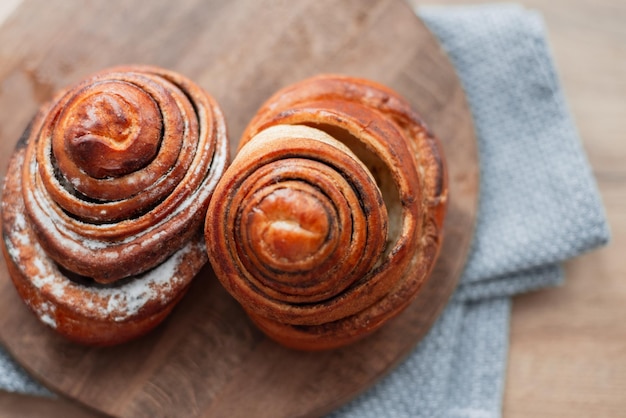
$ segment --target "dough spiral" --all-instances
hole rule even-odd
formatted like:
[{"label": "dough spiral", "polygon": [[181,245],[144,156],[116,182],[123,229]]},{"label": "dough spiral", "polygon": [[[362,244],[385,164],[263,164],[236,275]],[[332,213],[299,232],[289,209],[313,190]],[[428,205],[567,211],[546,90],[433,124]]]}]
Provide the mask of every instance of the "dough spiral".
[{"label": "dough spiral", "polygon": [[367,80],[327,74],[302,81],[279,91],[264,104],[244,131],[236,158],[218,184],[204,224],[210,260],[219,279],[261,329],[281,344],[300,349],[328,349],[348,344],[372,332],[401,311],[412,301],[428,277],[439,252],[447,197],[447,180],[444,160],[439,143],[404,99],[390,89]]},{"label": "dough spiral", "polygon": [[[193,277],[207,260],[201,227],[213,189],[228,164],[228,143],[224,118],[215,100],[191,81],[176,73],[155,67],[131,66],[105,70],[56,95],[52,101],[41,108],[17,147],[5,183],[3,206],[4,247],[13,280],[29,306],[65,335],[78,341],[97,344],[109,344],[128,339],[157,324],[181,297]],[[100,328],[100,335],[91,331]]]}]

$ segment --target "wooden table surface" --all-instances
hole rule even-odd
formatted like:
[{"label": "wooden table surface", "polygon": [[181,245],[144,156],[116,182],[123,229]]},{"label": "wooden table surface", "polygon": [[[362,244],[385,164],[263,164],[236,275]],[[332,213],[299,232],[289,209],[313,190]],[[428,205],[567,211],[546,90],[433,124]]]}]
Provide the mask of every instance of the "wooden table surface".
[{"label": "wooden table surface", "polygon": [[[523,5],[540,11],[544,17],[559,76],[598,183],[612,231],[612,241],[607,247],[566,263],[566,282],[563,286],[517,297],[513,306],[510,349],[504,404],[504,417],[620,417],[626,414],[626,277],[626,138],[626,1],[620,0],[520,0]],[[1,0],[0,5],[0,24],[12,10],[19,0]],[[427,4],[474,4],[478,1],[454,0],[428,0]],[[0,403],[28,403],[34,409],[36,404],[22,398],[12,400],[0,393]]]}]

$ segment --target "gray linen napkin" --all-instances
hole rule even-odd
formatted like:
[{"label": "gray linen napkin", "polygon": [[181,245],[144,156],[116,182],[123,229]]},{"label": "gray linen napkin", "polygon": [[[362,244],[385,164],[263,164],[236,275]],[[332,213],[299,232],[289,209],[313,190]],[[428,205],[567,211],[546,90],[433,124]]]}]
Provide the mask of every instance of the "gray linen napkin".
[{"label": "gray linen napkin", "polygon": [[332,415],[336,417],[453,417],[484,418],[500,416],[507,351],[511,295],[563,282],[561,262],[607,242],[609,233],[598,191],[558,83],[546,42],[543,24],[539,16],[515,4],[454,7],[422,7],[417,12],[438,38],[454,63],[466,91],[476,126],[481,164],[481,184],[480,205],[473,247],[460,286],[446,310],[427,336],[405,362],[376,386]]},{"label": "gray linen napkin", "polygon": [[[609,234],[599,194],[556,78],[540,17],[515,5],[487,5],[468,7],[439,7],[421,8],[418,13],[440,40],[456,67],[468,96],[476,125],[481,162],[481,186],[480,207],[473,249],[459,288],[449,305],[428,335],[403,364],[369,391],[334,413],[332,417],[461,417],[482,418],[500,416],[507,348],[511,295],[559,283],[564,279],[559,263],[606,242]],[[44,394],[48,393],[33,381],[0,350],[0,387],[13,391]]]}]

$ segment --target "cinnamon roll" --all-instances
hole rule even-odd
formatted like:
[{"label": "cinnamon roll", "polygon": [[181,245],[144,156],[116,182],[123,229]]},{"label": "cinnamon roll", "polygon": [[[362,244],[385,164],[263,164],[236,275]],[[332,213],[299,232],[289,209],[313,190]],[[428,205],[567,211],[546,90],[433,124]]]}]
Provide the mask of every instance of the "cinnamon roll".
[{"label": "cinnamon roll", "polygon": [[20,295],[41,320],[72,340],[88,344],[107,345],[119,343],[143,334],[163,320],[184,294],[194,276],[207,261],[202,225],[215,185],[227,166],[229,154],[225,122],[220,108],[209,94],[181,75],[155,67],[129,66],[103,71],[58,94],[40,109],[16,147],[5,181],[2,204],[3,248],[12,279]]},{"label": "cinnamon roll", "polygon": [[336,75],[323,75],[302,81],[279,91],[263,105],[245,130],[240,142],[238,154],[218,184],[207,214],[205,232],[209,257],[218,278],[254,321],[268,336],[289,347],[308,350],[330,349],[349,344],[373,332],[408,306],[428,279],[442,244],[442,233],[448,193],[446,167],[440,144],[406,100],[389,88],[368,80]]}]

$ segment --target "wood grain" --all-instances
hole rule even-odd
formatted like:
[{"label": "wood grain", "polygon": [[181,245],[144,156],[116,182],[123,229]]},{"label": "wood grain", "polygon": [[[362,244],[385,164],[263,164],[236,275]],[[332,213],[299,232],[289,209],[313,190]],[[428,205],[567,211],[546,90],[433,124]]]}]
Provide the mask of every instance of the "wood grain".
[{"label": "wood grain", "polygon": [[105,416],[95,411],[89,410],[79,405],[66,400],[11,393],[0,391],[0,416],[4,418],[40,418],[44,417],[49,418],[105,418]]},{"label": "wood grain", "polygon": [[[513,304],[509,361],[503,412],[504,418],[547,417],[623,417],[626,413],[626,266],[626,145],[626,30],[626,3],[622,0],[520,0],[524,6],[542,12],[559,76],[600,189],[612,233],[611,243],[605,248],[566,263],[566,281],[564,286],[517,297]],[[476,0],[428,0],[427,4],[450,5],[476,4]]]},{"label": "wood grain", "polygon": [[432,280],[408,310],[370,338],[344,349],[321,353],[306,353],[283,349],[265,338],[219,285],[208,267],[197,277],[187,297],[164,324],[147,337],[125,345],[107,349],[87,348],[71,344],[41,325],[18,298],[6,274],[6,266],[0,265],[0,340],[28,371],[50,388],[111,415],[129,417],[189,416],[268,417],[320,415],[346,402],[387,372],[413,348],[436,319],[456,284],[466,258],[476,212],[478,166],[472,122],[462,90],[453,69],[436,42],[404,2],[397,0],[351,0],[338,3],[329,0],[289,1],[154,1],[144,8],[126,1],[52,3],[26,0],[0,29],[0,141],[3,169],[15,141],[39,104],[60,88],[106,66],[132,62],[158,65],[183,73],[208,90],[219,101],[227,117],[233,145],[258,106],[277,88],[319,72],[337,72],[371,78],[398,90],[412,102],[443,142],[450,169],[450,206],[445,228],[446,240]]}]

